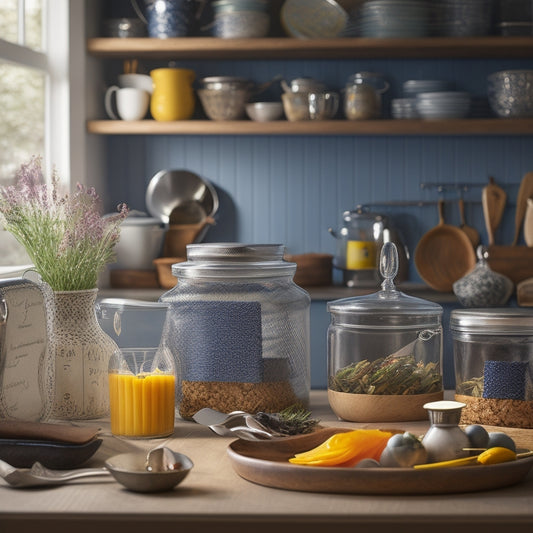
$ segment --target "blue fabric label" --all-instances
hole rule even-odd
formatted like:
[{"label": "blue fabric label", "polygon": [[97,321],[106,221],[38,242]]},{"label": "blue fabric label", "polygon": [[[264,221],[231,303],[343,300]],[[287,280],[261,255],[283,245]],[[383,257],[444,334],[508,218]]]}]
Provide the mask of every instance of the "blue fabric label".
[{"label": "blue fabric label", "polygon": [[173,303],[171,312],[175,321],[174,340],[181,366],[182,379],[190,381],[210,381],[254,383],[261,382],[263,377],[262,355],[261,307],[259,302],[215,301],[197,301]]}]

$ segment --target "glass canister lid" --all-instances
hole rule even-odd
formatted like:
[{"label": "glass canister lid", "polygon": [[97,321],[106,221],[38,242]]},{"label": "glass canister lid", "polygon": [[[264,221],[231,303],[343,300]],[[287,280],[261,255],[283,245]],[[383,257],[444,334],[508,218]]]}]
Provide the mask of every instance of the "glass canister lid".
[{"label": "glass canister lid", "polygon": [[296,264],[283,260],[284,246],[280,244],[253,244],[231,243],[203,243],[187,245],[187,261],[172,265],[172,272],[174,276],[192,278],[232,277],[257,278],[279,275],[293,275],[296,269]]},{"label": "glass canister lid", "polygon": [[533,314],[532,310],[512,308],[485,308],[481,309],[459,309],[452,311],[450,319],[450,326],[453,331],[476,334],[493,335],[516,335],[529,336],[533,335]]},{"label": "glass canister lid", "polygon": [[407,295],[396,289],[393,281],[398,271],[398,254],[395,244],[387,241],[382,248],[380,258],[380,272],[384,280],[382,284],[382,290],[372,294],[358,297],[345,298],[327,303],[327,308],[335,317],[338,322],[354,327],[423,327],[440,326],[443,312],[442,306],[433,302]]}]

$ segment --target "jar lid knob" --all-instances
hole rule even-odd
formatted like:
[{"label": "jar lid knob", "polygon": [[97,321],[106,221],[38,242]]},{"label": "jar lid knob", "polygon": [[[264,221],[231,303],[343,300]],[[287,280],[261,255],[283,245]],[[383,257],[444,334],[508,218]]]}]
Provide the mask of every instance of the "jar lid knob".
[{"label": "jar lid knob", "polygon": [[384,280],[381,286],[383,291],[389,292],[390,291],[395,291],[394,280],[398,272],[398,254],[396,246],[394,243],[389,241],[383,244],[380,255],[380,272]]}]

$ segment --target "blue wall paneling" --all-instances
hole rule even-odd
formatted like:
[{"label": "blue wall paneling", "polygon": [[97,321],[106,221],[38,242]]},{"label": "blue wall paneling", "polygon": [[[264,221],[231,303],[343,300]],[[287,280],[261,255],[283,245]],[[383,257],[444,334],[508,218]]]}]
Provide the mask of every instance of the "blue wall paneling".
[{"label": "blue wall paneling", "polygon": [[[453,187],[440,194],[435,188],[422,188],[423,183],[475,184],[462,194],[466,203],[466,221],[480,231],[482,243],[487,243],[481,205],[481,189],[492,175],[508,194],[508,207],[495,239],[497,244],[511,243],[514,224],[514,202],[522,175],[533,169],[533,137],[529,136],[260,136],[229,136],[110,136],[106,138],[109,191],[103,192],[110,209],[123,200],[133,208],[143,210],[145,189],[152,176],[161,169],[188,169],[208,179],[217,187],[221,200],[216,224],[207,234],[206,241],[282,242],[291,253],[318,252],[335,253],[335,241],[328,232],[328,227],[339,227],[342,212],[359,204],[369,205],[372,211],[388,215],[399,230],[412,254],[420,237],[438,223],[436,201],[441,195],[446,201],[446,222],[459,225],[457,202],[460,193]],[[240,75],[261,83],[281,73],[287,80],[302,76],[311,76],[326,82],[332,89],[341,90],[350,74],[365,70],[382,72],[392,84],[384,100],[384,110],[387,115],[391,98],[401,96],[401,84],[408,79],[446,79],[454,81],[457,89],[470,91],[475,96],[485,96],[487,75],[497,70],[533,67],[532,60],[483,59],[433,60],[406,59],[402,60],[208,61],[178,62],[174,65],[195,69],[198,78],[209,75]],[[313,386],[325,386],[325,330],[329,321],[323,301],[313,303]],[[115,83],[122,63],[109,61],[107,85]],[[431,205],[413,206],[389,206],[390,202],[426,201]],[[445,369],[447,384],[454,383],[447,349]],[[263,97],[279,98],[279,88],[272,87]],[[410,280],[421,281],[411,260]],[[146,71],[166,63],[144,63]],[[198,103],[196,116],[201,116],[201,108]]]}]

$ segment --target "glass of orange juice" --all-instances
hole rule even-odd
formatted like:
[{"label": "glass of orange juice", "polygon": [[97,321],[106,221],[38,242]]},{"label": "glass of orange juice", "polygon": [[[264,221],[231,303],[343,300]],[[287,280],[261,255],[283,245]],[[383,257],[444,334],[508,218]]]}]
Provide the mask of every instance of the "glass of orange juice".
[{"label": "glass of orange juice", "polygon": [[109,383],[111,430],[114,435],[132,438],[152,438],[169,436],[174,432],[175,409],[175,367],[172,356],[165,347],[157,348],[130,348],[118,350],[111,358],[109,368]]}]

